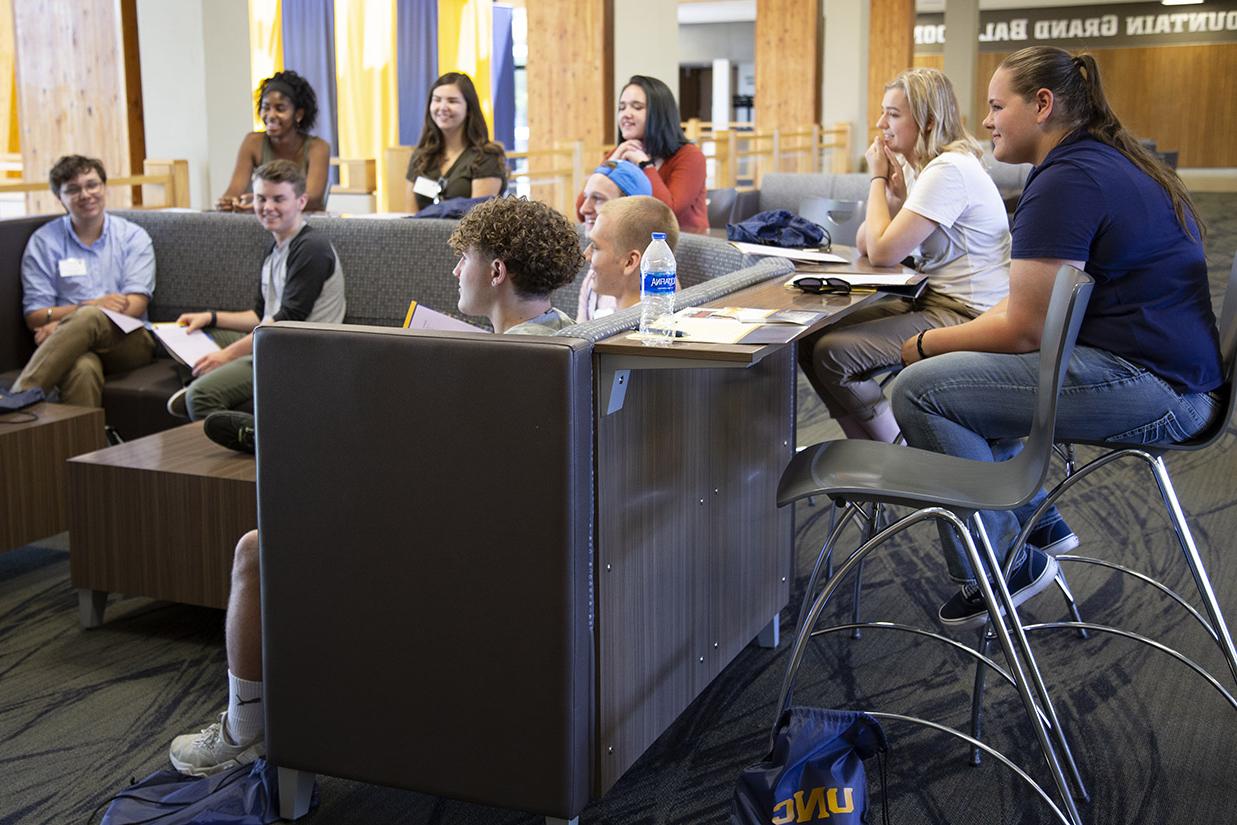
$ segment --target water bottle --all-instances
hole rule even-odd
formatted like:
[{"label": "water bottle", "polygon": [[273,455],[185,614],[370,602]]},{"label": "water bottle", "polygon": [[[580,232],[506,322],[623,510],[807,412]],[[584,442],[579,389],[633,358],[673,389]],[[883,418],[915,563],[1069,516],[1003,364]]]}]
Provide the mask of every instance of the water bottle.
[{"label": "water bottle", "polygon": [[673,313],[677,266],[673,253],[665,240],[665,233],[653,232],[652,239],[641,258],[641,314],[639,331],[644,345],[667,346],[673,340],[674,332],[670,322],[659,322],[663,317]]}]

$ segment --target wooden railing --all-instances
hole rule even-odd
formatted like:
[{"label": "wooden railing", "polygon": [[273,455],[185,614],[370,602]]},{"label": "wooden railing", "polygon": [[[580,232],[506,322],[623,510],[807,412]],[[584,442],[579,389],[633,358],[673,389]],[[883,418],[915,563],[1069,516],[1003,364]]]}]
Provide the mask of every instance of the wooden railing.
[{"label": "wooden railing", "polygon": [[330,157],[330,165],[340,168],[340,181],[338,186],[333,187],[332,193],[347,194],[360,194],[364,195],[373,194],[377,189],[377,167],[376,160],[372,158],[354,159],[343,159],[336,157]]},{"label": "wooden railing", "polygon": [[[114,188],[140,186],[142,204],[133,208],[150,209],[175,207],[189,208],[189,176],[187,160],[145,160],[144,165],[144,174],[109,178],[106,186]],[[35,182],[5,182],[0,177],[0,193],[42,193],[48,190],[47,180]]]}]

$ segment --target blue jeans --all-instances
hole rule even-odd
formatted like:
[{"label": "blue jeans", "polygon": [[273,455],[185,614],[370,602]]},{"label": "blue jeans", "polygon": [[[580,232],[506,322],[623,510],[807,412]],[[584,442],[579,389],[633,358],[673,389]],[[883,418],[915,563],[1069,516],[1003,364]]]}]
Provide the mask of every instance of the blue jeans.
[{"label": "blue jeans", "polygon": [[[974,460],[1003,461],[1017,454],[1030,427],[1039,374],[1039,353],[1013,354],[958,352],[933,357],[904,369],[889,391],[892,409],[909,446]],[[1106,440],[1148,444],[1184,441],[1202,430],[1224,411],[1217,400],[1208,393],[1182,395],[1151,372],[1105,350],[1077,345],[1069,364],[1058,402],[1055,431],[1057,440]],[[1042,490],[1027,505],[1014,511],[981,511],[981,517],[997,557],[1002,563],[1024,520],[1029,518],[1046,494]],[[974,575],[953,528],[942,524],[940,532],[950,576],[957,582],[974,581]],[[1039,523],[1047,524],[1062,518],[1054,506]]]}]

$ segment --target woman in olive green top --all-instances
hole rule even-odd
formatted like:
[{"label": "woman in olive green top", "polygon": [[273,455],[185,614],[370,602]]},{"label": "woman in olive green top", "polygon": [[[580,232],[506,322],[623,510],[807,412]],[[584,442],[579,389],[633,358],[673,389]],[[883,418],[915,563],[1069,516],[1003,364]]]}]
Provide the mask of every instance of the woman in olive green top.
[{"label": "woman in olive green top", "polygon": [[330,154],[329,143],[309,133],[316,121],[318,108],[314,91],[308,82],[296,72],[290,70],[277,73],[261,83],[257,92],[257,113],[265,127],[265,131],[248,133],[242,142],[230,184],[215,206],[222,211],[248,211],[252,208],[251,179],[255,168],[275,159],[292,160],[306,175],[307,211],[322,211],[325,207],[325,195]]},{"label": "woman in olive green top", "polygon": [[506,189],[507,167],[502,146],[489,140],[487,125],[472,81],[466,73],[448,72],[436,80],[427,101],[423,131],[408,168],[409,202],[417,212],[431,204],[452,198],[486,197],[500,194]]}]

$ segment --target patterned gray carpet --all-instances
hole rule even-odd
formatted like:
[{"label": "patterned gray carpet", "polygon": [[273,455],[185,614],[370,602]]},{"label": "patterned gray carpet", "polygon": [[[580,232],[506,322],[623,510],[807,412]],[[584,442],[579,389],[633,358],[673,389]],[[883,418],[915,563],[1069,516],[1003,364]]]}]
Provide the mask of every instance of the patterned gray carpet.
[{"label": "patterned gray carpet", "polygon": [[[63,536],[0,557],[0,823],[84,823],[99,804],[136,778],[166,767],[166,746],[173,735],[195,729],[218,713],[227,696],[221,612],[132,598],[112,605],[106,626],[82,632],[68,578],[67,544]],[[1067,631],[1049,631],[1033,639],[1094,798],[1082,811],[1087,823],[1237,823],[1237,717],[1216,693],[1172,659],[1116,637],[1079,640]],[[605,797],[584,810],[582,823],[708,823],[725,821],[736,772],[761,756],[786,658],[782,650],[746,649]],[[962,654],[901,634],[870,631],[858,642],[840,633],[818,642],[806,658],[797,697],[803,703],[920,715],[963,730],[967,726],[971,672]],[[991,759],[977,769],[965,765],[965,746],[936,733],[891,722],[890,803],[894,823],[1036,823],[1052,821],[1039,799]],[[1133,561],[1187,595],[1193,589],[1150,479],[1130,464],[1082,485],[1061,507],[1091,555]],[[1229,619],[1237,621],[1236,431],[1210,451],[1170,458],[1170,469]],[[1198,660],[1230,686],[1222,657],[1197,624],[1152,589],[1100,569],[1072,568],[1071,581],[1086,618],[1152,634]],[[524,825],[538,818],[344,780],[320,778],[322,806],[305,822]],[[931,529],[916,529],[867,567],[863,608],[869,616],[924,625],[949,591]],[[987,740],[1049,784],[1016,696],[1007,685],[994,685],[989,691]],[[1211,228],[1211,276],[1217,308],[1237,243],[1237,195],[1205,195],[1197,198]],[[800,588],[828,521],[826,507],[800,505],[796,515]],[[809,444],[838,434],[805,383],[800,389],[800,442]],[[1027,621],[1065,619],[1061,601],[1050,592],[1027,603]],[[829,608],[838,619],[850,612],[848,596]],[[793,622],[784,614],[784,638]]]}]

